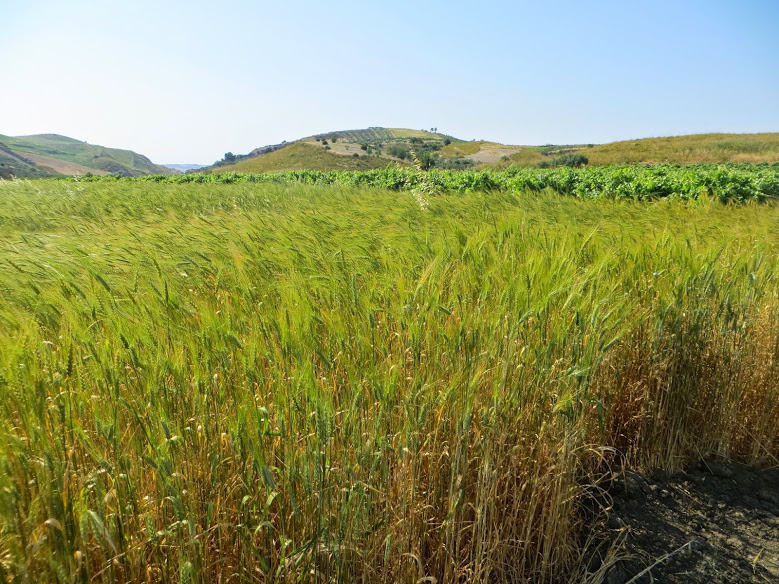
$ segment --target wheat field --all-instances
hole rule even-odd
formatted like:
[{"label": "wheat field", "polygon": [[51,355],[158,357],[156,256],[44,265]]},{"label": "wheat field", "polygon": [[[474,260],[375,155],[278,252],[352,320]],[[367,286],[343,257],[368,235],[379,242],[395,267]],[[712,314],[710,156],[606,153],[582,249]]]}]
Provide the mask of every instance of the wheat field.
[{"label": "wheat field", "polygon": [[705,455],[775,465],[779,450],[779,210],[775,203],[734,206],[708,200],[641,202],[575,199],[548,192],[469,192],[421,196],[386,189],[302,184],[0,181],[0,580],[11,582],[104,582],[215,583],[248,582],[531,582],[596,581],[581,503],[612,468],[677,469]]}]

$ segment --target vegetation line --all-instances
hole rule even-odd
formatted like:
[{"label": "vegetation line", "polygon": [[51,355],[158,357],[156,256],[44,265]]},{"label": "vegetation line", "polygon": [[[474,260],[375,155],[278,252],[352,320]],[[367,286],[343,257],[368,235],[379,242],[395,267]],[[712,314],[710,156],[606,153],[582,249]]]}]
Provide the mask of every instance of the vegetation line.
[{"label": "vegetation line", "polygon": [[461,193],[479,190],[498,190],[510,192],[539,191],[550,189],[558,193],[585,199],[604,198],[636,200],[653,200],[662,198],[696,199],[702,196],[715,197],[723,202],[763,201],[770,198],[779,198],[779,164],[704,164],[688,166],[667,165],[572,168],[565,167],[545,170],[518,169],[469,171],[421,170],[419,161],[416,167],[388,167],[384,169],[363,171],[299,171],[257,174],[242,174],[226,172],[215,174],[187,174],[168,177],[157,175],[131,179],[108,177],[91,177],[79,180],[102,181],[133,180],[182,184],[196,183],[205,184],[261,183],[292,184],[323,184],[341,186],[366,186],[398,190],[413,190],[423,185],[430,190]]}]

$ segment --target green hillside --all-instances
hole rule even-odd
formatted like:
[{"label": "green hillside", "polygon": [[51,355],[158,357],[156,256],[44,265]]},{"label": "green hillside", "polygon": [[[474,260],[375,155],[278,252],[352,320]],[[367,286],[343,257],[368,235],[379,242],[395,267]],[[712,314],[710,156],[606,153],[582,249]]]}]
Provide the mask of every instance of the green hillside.
[{"label": "green hillside", "polygon": [[4,159],[0,161],[0,176],[35,177],[40,176],[83,175],[89,172],[93,174],[114,174],[124,176],[142,176],[152,174],[172,175],[177,171],[152,163],[147,157],[132,151],[110,148],[91,144],[56,134],[44,134],[31,136],[13,137],[0,135],[0,154]]},{"label": "green hillside", "polygon": [[44,178],[53,176],[57,176],[58,173],[49,167],[37,165],[29,159],[24,157],[5,146],[0,141],[0,179],[6,179],[14,177],[39,178]]}]

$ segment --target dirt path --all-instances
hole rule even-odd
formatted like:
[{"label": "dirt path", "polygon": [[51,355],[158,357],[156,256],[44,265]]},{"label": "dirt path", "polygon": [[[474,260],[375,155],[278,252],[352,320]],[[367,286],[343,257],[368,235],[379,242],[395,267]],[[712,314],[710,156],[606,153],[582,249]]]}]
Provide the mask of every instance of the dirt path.
[{"label": "dirt path", "polygon": [[[724,464],[708,461],[682,474],[648,479],[631,472],[614,483],[611,493],[614,503],[608,519],[608,526],[615,538],[625,537],[630,559],[622,561],[612,568],[605,579],[607,584],[663,582],[692,584],[733,583],[779,583],[779,469],[761,471],[739,464]],[[656,567],[631,581],[656,562]]]}]

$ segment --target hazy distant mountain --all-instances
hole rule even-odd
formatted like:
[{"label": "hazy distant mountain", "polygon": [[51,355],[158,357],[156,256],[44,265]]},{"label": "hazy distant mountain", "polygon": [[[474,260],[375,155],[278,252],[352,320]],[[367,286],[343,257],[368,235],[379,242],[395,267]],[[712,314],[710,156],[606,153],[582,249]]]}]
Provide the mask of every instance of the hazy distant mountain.
[{"label": "hazy distant mountain", "polygon": [[151,174],[176,175],[176,170],[152,163],[147,157],[132,151],[103,147],[55,134],[38,135],[15,137],[0,135],[0,178],[21,177],[83,176],[89,173],[96,175],[142,176]]},{"label": "hazy distant mountain", "polygon": [[171,169],[176,170],[183,172],[190,170],[195,170],[204,168],[208,165],[192,164],[165,164],[161,165]]}]

